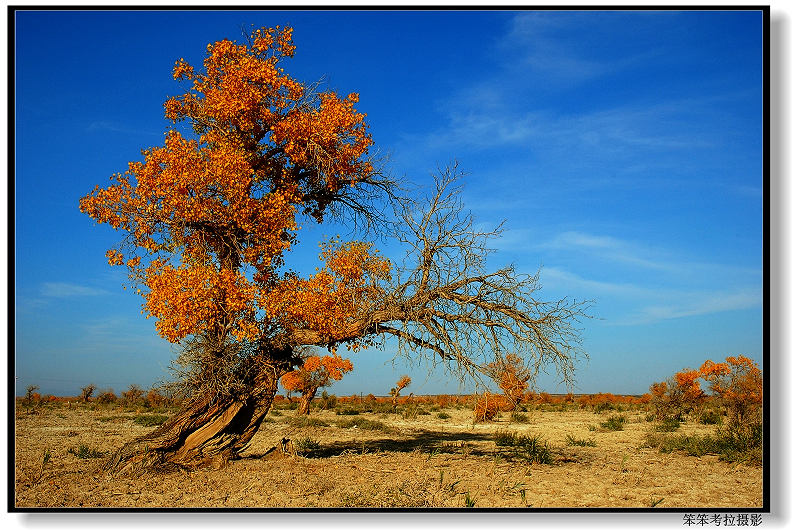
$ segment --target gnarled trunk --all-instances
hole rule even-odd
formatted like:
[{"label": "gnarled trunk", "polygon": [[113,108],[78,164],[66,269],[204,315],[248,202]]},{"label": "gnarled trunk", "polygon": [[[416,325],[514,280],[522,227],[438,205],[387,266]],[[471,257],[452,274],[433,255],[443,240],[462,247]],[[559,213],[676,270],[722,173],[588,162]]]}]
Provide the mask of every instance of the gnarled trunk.
[{"label": "gnarled trunk", "polygon": [[177,414],[152,432],[124,445],[106,462],[105,469],[112,473],[131,472],[175,467],[192,469],[205,466],[221,467],[230,460],[237,458],[239,454],[250,442],[270,408],[277,391],[279,377],[290,367],[286,363],[269,365],[267,369],[253,376],[247,384],[246,395],[221,399],[202,396],[196,396]]},{"label": "gnarled trunk", "polygon": [[310,406],[312,401],[316,394],[317,388],[313,388],[304,391],[301,396],[298,408],[298,415],[308,415],[310,412]]}]

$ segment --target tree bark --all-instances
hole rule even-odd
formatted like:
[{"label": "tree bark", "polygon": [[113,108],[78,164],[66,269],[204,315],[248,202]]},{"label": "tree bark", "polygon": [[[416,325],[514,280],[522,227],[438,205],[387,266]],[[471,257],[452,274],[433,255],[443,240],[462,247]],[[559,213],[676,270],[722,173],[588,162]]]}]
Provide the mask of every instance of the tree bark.
[{"label": "tree bark", "polygon": [[248,445],[270,408],[277,392],[279,377],[288,370],[288,364],[275,364],[253,376],[245,396],[222,398],[197,396],[188,402],[180,412],[153,431],[124,445],[105,463],[105,470],[111,473],[140,473],[148,470],[191,469],[210,466],[218,469],[238,456]]},{"label": "tree bark", "polygon": [[312,401],[316,394],[317,388],[313,388],[304,391],[300,398],[300,402],[298,408],[298,415],[308,415],[310,412],[310,406]]}]

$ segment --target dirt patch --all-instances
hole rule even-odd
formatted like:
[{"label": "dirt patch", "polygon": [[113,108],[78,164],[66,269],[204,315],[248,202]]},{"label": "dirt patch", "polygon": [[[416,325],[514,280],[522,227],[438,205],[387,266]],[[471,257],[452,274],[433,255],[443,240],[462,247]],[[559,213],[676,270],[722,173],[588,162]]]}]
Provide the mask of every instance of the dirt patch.
[{"label": "dirt patch", "polygon": [[[338,416],[329,411],[312,412],[310,422],[300,421],[290,412],[268,416],[241,459],[219,470],[183,471],[132,478],[107,476],[101,469],[102,459],[126,442],[153,429],[133,422],[138,412],[118,408],[94,409],[80,403],[41,408],[33,413],[21,410],[16,418],[15,474],[15,507],[137,507],[141,508],[242,507],[253,508],[318,507],[529,507],[537,508],[626,507],[757,508],[762,506],[762,467],[721,462],[716,456],[691,457],[677,452],[665,454],[643,444],[654,425],[640,412],[625,412],[627,422],[622,431],[606,431],[600,425],[610,414],[577,409],[563,412],[532,411],[524,423],[511,423],[506,414],[501,421],[474,425],[470,410],[451,408],[408,419],[396,414],[362,414],[358,416]],[[508,455],[494,440],[498,432],[535,436],[547,444],[553,464],[547,466]],[[680,434],[713,434],[714,427],[689,423],[680,426]],[[282,437],[291,439],[290,455],[278,452]]]}]

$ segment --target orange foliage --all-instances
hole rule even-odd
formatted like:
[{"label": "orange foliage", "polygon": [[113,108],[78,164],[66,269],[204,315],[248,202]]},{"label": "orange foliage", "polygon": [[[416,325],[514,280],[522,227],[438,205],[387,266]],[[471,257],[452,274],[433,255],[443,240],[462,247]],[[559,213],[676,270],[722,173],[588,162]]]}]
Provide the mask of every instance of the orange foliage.
[{"label": "orange foliage", "polygon": [[475,422],[485,422],[493,420],[500,412],[511,409],[508,399],[502,395],[486,392],[477,397],[473,411]]},{"label": "orange foliage", "polygon": [[700,372],[696,370],[686,370],[682,372],[677,372],[674,376],[675,384],[676,382],[678,388],[677,392],[681,396],[683,401],[687,403],[695,403],[702,398],[704,394],[701,388],[698,380],[700,377]]},{"label": "orange foliage", "polygon": [[396,384],[395,391],[399,392],[410,384],[411,380],[409,376],[405,375],[400,378]]},{"label": "orange foliage", "polygon": [[522,401],[528,388],[528,382],[531,378],[531,374],[529,369],[525,367],[524,362],[518,355],[509,352],[504,359],[498,360],[487,365],[487,374],[495,380],[510,402],[514,407]]},{"label": "orange foliage", "polygon": [[127,234],[123,245],[106,253],[110,265],[125,266],[144,300],[143,313],[155,318],[158,334],[173,343],[201,332],[251,341],[277,326],[302,324],[324,334],[332,344],[341,339],[350,319],[381,292],[377,285],[388,275],[390,265],[365,243],[330,243],[323,248],[324,269],[305,281],[292,274],[278,275],[285,254],[296,241],[297,215],[304,212],[320,220],[339,190],[367,179],[374,171],[366,155],[372,143],[363,114],[355,110],[358,94],[342,98],[331,92],[318,95],[285,73],[280,65],[295,54],[291,28],[256,29],[242,46],[226,39],[209,45],[202,67],[197,69],[182,59],[176,62],[172,75],[187,84],[187,91],[164,102],[165,117],[172,122],[190,121],[198,137],[189,139],[174,129],[167,132],[163,146],[143,150],[143,160],[129,163],[127,171],[112,176],[109,187],[98,187],[80,200],[80,211]]},{"label": "orange foliage", "polygon": [[727,408],[734,424],[739,424],[744,422],[754,414],[763,402],[763,381],[761,371],[750,358],[741,355],[737,357],[727,357],[725,363],[717,363],[707,360],[699,369],[700,375],[709,382],[710,388],[714,395],[720,398],[722,402]]},{"label": "orange foliage", "polygon": [[[290,276],[259,300],[268,316],[285,327],[306,328],[319,332],[325,337],[336,339],[345,331],[350,320],[368,308],[371,302],[377,299],[384,293],[379,283],[388,278],[390,263],[373,250],[371,244],[356,242],[342,244],[333,241],[324,245],[320,258],[326,265],[306,280]],[[355,350],[361,345],[354,342],[349,346]]]},{"label": "orange foliage", "polygon": [[689,369],[676,373],[670,381],[651,384],[649,401],[656,407],[656,413],[662,417],[666,415],[681,415],[699,407],[708,398],[701,388],[699,380],[702,379],[709,383],[708,389],[728,408],[728,413],[733,423],[741,423],[753,415],[763,401],[763,385],[761,371],[752,360],[745,356],[727,357],[725,363],[716,363],[707,359],[697,370]]},{"label": "orange foliage", "polygon": [[281,378],[281,383],[287,391],[297,391],[304,392],[328,386],[333,381],[341,380],[345,373],[352,371],[353,366],[350,360],[344,359],[337,355],[318,356],[314,355],[306,358],[302,367],[286,374]]}]

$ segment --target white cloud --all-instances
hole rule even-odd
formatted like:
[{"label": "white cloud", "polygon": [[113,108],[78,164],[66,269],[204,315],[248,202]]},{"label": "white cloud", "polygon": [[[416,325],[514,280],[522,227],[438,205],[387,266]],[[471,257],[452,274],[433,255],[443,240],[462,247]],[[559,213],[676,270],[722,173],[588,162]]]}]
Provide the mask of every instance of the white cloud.
[{"label": "white cloud", "polygon": [[541,249],[552,249],[575,253],[584,253],[604,260],[631,265],[642,268],[678,274],[690,274],[695,276],[704,273],[713,273],[717,276],[723,272],[754,277],[763,275],[762,269],[748,268],[725,264],[699,262],[676,257],[675,253],[657,246],[631,242],[605,235],[596,235],[574,231],[568,231],[558,234],[550,240],[541,244],[537,247]]},{"label": "white cloud", "polygon": [[676,294],[682,300],[672,304],[647,306],[643,308],[631,318],[631,323],[647,323],[672,319],[731,311],[757,308],[763,304],[763,294],[760,288],[746,288],[731,292],[717,292]]},{"label": "white cloud", "polygon": [[587,279],[573,273],[556,268],[541,268],[540,275],[541,284],[549,290],[586,294],[586,298],[595,298],[599,303],[616,312],[615,316],[602,316],[609,325],[625,326],[649,324],[667,320],[739,310],[758,308],[763,304],[763,289],[759,286],[747,286],[728,289],[708,290],[690,290],[672,287],[656,287],[639,284],[610,282]]}]

